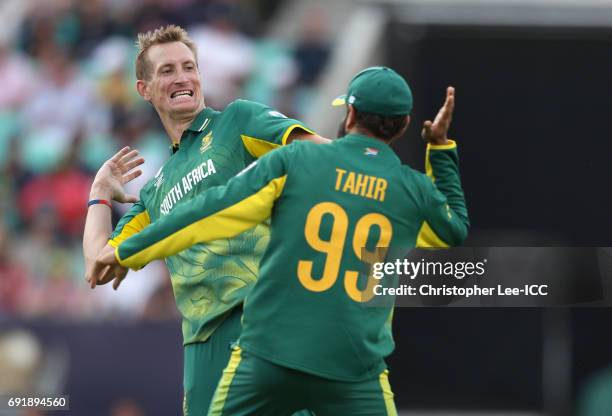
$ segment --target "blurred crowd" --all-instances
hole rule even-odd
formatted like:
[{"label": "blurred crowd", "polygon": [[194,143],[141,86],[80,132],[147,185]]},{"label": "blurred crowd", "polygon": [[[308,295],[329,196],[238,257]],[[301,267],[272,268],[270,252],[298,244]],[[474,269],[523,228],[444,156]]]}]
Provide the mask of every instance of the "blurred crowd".
[{"label": "blurred crowd", "polygon": [[[302,22],[297,22],[299,37],[291,44],[266,36],[274,1],[206,0],[87,0],[2,0],[0,7],[0,126],[0,315],[70,319],[106,318],[118,315],[135,318],[165,319],[177,316],[164,264],[152,264],[128,277],[117,294],[105,287],[91,291],[85,283],[81,240],[91,180],[102,163],[125,144],[139,149],[146,161],[142,177],[130,184],[128,191],[134,194],[154,174],[168,156],[168,141],[153,109],[139,97],[135,89],[134,63],[136,34],[171,22],[185,27],[199,47],[199,63],[207,105],[220,109],[238,97],[263,102],[291,116],[300,117],[329,56],[329,47],[324,16],[316,10]],[[114,204],[115,221],[129,208]]]}]

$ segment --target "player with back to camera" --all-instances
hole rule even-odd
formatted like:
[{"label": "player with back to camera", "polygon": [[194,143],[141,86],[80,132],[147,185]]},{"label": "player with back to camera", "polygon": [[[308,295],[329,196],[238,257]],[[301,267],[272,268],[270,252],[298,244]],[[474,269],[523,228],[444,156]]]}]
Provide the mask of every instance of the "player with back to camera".
[{"label": "player with back to camera", "polygon": [[355,415],[397,415],[384,360],[394,348],[390,326],[392,307],[364,307],[364,302],[373,297],[367,276],[359,276],[362,256],[374,255],[374,247],[415,247],[419,235],[429,234],[428,240],[441,245],[458,245],[466,238],[469,222],[459,176],[456,143],[446,138],[454,107],[454,88],[448,87],[445,102],[434,121],[426,121],[421,134],[428,143],[426,164],[429,177],[403,164],[388,145],[404,133],[410,121],[412,94],[405,80],[390,68],[373,66],[357,74],[349,85],[348,94],[335,102],[347,104],[347,115],[341,126],[346,135],[326,146],[298,142],[266,155],[221,187],[211,189],[119,245],[114,252],[106,251],[97,260],[93,276],[104,279],[118,266],[137,268],[154,259],[174,254],[191,245],[237,235],[271,217],[271,239],[260,265],[260,276],[246,301],[243,319],[243,330],[215,394],[208,415],[287,415],[298,409],[309,408],[318,416]]},{"label": "player with back to camera", "polygon": [[[93,182],[83,240],[87,278],[92,287],[113,281],[116,289],[127,273],[127,269],[117,268],[109,279],[91,279],[91,271],[97,257],[104,248],[111,250],[127,238],[156,222],[207,189],[222,184],[260,156],[295,139],[305,139],[322,143],[328,141],[313,133],[298,121],[288,118],[266,106],[245,100],[234,100],[222,113],[206,107],[201,87],[196,47],[182,28],[170,25],[138,36],[139,51],[136,62],[137,88],[139,94],[155,108],[172,143],[171,156],[155,176],[142,189],[139,198],[125,194],[122,185],[141,174],[137,167],[144,162],[136,150],[122,149],[101,167]],[[205,415],[219,379],[231,353],[229,345],[239,337],[243,299],[258,276],[258,264],[269,239],[268,225],[260,225],[234,238],[219,240],[209,244],[198,244],[175,253],[166,259],[178,308],[182,316],[182,328],[184,343],[184,415]],[[110,200],[135,203],[112,232]]]}]

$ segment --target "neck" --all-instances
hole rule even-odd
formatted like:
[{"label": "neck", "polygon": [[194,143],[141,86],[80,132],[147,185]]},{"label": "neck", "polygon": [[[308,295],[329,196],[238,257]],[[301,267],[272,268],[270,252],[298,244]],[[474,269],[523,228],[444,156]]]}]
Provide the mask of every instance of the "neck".
[{"label": "neck", "polygon": [[202,103],[195,112],[182,116],[173,116],[169,114],[159,114],[162,124],[171,141],[172,144],[180,143],[183,132],[191,125],[197,116],[205,107],[204,103]]},{"label": "neck", "polygon": [[347,134],[356,134],[369,137],[370,138],[378,140],[386,144],[390,144],[391,141],[388,141],[374,135],[372,133],[365,129],[358,127],[354,127],[347,130]]}]

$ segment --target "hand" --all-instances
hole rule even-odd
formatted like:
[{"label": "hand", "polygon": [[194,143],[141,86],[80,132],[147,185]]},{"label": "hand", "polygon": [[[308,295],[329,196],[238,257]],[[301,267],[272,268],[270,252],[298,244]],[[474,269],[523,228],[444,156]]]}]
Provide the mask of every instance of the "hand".
[{"label": "hand", "polygon": [[142,174],[141,169],[133,169],[144,163],[144,159],[140,157],[137,150],[130,150],[130,146],[126,146],[104,163],[97,173],[92,186],[90,199],[102,198],[103,199],[110,199],[122,203],[129,202],[133,203],[139,201],[136,196],[126,194],[122,186],[129,182]]},{"label": "hand", "polygon": [[116,290],[126,276],[129,270],[127,268],[120,266],[116,259],[113,247],[106,245],[97,258],[90,275],[85,278],[90,283],[90,287],[94,289],[96,285],[104,285],[114,280],[113,289]]},{"label": "hand", "polygon": [[421,134],[423,139],[427,142],[434,145],[443,145],[448,143],[448,139],[447,135],[451,122],[454,109],[455,99],[454,93],[455,93],[454,87],[448,86],[446,93],[446,100],[433,121],[428,120],[424,122]]}]

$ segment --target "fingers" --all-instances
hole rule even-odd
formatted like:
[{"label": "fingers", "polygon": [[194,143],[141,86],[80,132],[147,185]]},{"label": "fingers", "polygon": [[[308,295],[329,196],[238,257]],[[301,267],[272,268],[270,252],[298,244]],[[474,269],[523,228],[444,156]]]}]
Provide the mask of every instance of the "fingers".
[{"label": "fingers", "polygon": [[450,120],[451,120],[454,109],[455,97],[455,92],[454,87],[449,86],[447,89],[447,93],[445,102],[442,109],[442,122],[446,124],[450,124]]},{"label": "fingers", "polygon": [[117,290],[121,283],[124,279],[126,275],[125,272],[123,275],[119,275],[115,277],[115,279],[113,283],[113,289],[116,290]]},{"label": "fingers", "polygon": [[121,150],[111,157],[110,161],[117,163],[118,161],[130,151],[130,147],[128,145],[121,149]]},{"label": "fingers", "polygon": [[118,161],[121,164],[125,164],[131,160],[138,156],[139,153],[137,149],[134,149],[123,154]]},{"label": "fingers", "polygon": [[426,120],[423,124],[423,129],[422,127],[421,135],[424,140],[429,141],[429,137],[431,136],[432,125],[433,125],[432,121],[428,120]]},{"label": "fingers", "polygon": [[135,167],[140,165],[144,163],[144,158],[138,157],[140,153],[136,150],[132,150],[121,157],[119,161],[116,164],[122,174],[127,172]]},{"label": "fingers", "polygon": [[[123,169],[126,171],[128,171],[144,163],[144,158],[140,157],[139,158],[133,159],[126,162],[122,165]],[[138,153],[135,154],[138,155]]]},{"label": "fingers", "polygon": [[115,271],[114,271],[112,266],[107,266],[103,271],[101,275],[98,278],[97,284],[102,285],[106,284],[112,280],[115,276]]},{"label": "fingers", "polygon": [[88,280],[90,284],[90,288],[94,289],[98,282],[98,277],[108,266],[98,261],[97,260],[94,264],[94,265],[88,278]]},{"label": "fingers", "polygon": [[139,169],[122,176],[122,183],[124,184],[129,182],[142,174],[142,171]]}]

